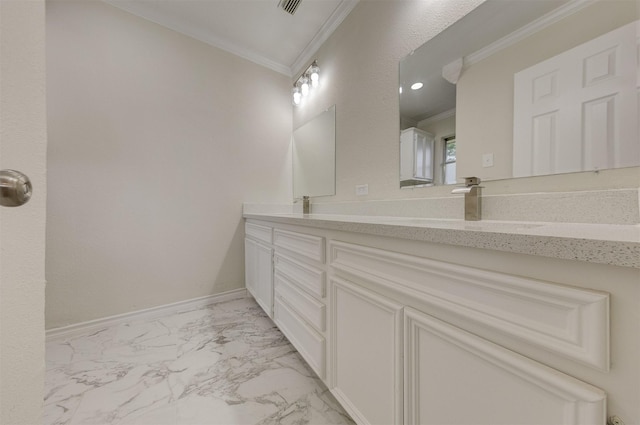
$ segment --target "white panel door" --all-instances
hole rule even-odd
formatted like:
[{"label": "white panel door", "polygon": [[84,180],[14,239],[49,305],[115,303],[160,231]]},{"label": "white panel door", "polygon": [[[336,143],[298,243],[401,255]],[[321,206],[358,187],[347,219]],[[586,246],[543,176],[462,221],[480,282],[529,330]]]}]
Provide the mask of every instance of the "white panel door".
[{"label": "white panel door", "polygon": [[3,1],[0,7],[0,169],[13,169],[24,173],[32,180],[33,196],[28,203],[20,207],[0,207],[0,424],[24,425],[42,423],[45,349],[44,338],[46,181],[46,110],[45,87],[45,4],[44,0],[18,1]]},{"label": "white panel door", "polygon": [[402,423],[402,306],[362,287],[334,277],[330,283],[331,293],[331,317],[330,321],[331,367],[330,387],[332,392],[358,424],[394,425]]},{"label": "white panel door", "polygon": [[599,389],[451,325],[413,309],[405,308],[405,424],[444,425],[448,424],[499,425],[535,425],[546,424],[601,425],[605,423],[606,399],[605,393]]},{"label": "white panel door", "polygon": [[515,74],[514,79],[514,140],[513,173],[515,177],[605,169],[640,165],[640,147],[638,128],[638,35],[639,22],[633,22]]},{"label": "white panel door", "polygon": [[273,261],[272,263],[273,252],[272,248],[248,238],[245,241],[245,280],[247,289],[253,296],[269,317],[273,317]]}]

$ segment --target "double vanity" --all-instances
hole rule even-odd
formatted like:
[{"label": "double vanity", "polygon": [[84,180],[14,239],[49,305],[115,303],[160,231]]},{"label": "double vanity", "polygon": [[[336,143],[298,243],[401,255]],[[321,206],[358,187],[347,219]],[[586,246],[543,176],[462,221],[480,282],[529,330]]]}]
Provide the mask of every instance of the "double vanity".
[{"label": "double vanity", "polygon": [[640,423],[640,230],[637,225],[606,225],[447,220],[326,214],[262,213],[245,211],[246,283],[249,291],[358,424],[603,424],[612,416],[628,425]]},{"label": "double vanity", "polygon": [[[399,62],[400,187],[406,196],[377,187],[376,201],[348,201],[352,183],[357,197],[370,192],[359,180],[375,171],[363,167],[352,173],[351,145],[343,150],[340,197],[313,205],[313,214],[290,214],[270,207],[245,208],[246,287],[358,424],[579,425],[640,424],[640,220],[637,183],[640,154],[637,93],[638,11],[633,2],[535,1],[487,1]],[[334,106],[314,120],[325,124],[309,133],[307,123],[294,132],[293,163],[294,197],[336,195],[336,110]],[[476,175],[489,182],[480,207],[477,180],[452,191],[467,198],[466,218],[464,222],[462,198],[443,185],[457,181]],[[341,119],[345,129],[354,117],[347,112]],[[294,122],[311,113],[294,110]],[[576,173],[555,178],[550,175]]]}]

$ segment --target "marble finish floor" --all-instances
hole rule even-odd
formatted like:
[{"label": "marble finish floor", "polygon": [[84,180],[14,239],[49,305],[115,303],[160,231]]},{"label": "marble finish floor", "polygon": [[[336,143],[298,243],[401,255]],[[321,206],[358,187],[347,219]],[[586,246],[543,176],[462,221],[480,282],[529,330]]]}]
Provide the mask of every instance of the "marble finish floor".
[{"label": "marble finish floor", "polygon": [[47,341],[44,424],[48,425],[75,424],[140,424],[157,425],[220,424],[231,425],[254,424],[354,424],[322,383],[252,298],[242,298],[155,319],[134,321],[105,328],[85,335]]}]

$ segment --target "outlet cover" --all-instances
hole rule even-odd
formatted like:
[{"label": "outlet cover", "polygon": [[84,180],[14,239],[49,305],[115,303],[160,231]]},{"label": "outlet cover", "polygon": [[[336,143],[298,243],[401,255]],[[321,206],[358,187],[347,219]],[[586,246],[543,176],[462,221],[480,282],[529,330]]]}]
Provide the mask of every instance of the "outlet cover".
[{"label": "outlet cover", "polygon": [[355,190],[356,196],[363,196],[368,195],[368,184],[364,184],[360,185],[357,185],[355,186]]},{"label": "outlet cover", "polygon": [[482,166],[486,168],[487,167],[492,167],[494,164],[494,157],[493,153],[489,153],[487,154],[483,154],[482,159]]}]

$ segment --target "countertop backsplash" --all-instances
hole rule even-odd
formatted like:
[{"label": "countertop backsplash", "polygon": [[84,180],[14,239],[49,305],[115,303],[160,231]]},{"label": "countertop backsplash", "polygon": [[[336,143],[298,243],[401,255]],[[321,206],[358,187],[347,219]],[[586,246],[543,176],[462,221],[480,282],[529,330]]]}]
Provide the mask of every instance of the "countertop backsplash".
[{"label": "countertop backsplash", "polygon": [[[493,220],[504,221],[634,225],[640,225],[640,205],[639,188],[567,192],[552,192],[481,196],[481,208],[482,220]],[[436,198],[352,201],[346,202],[314,202],[311,197],[311,213],[316,214],[326,214],[447,219],[463,219],[464,207],[464,196],[449,196]],[[242,211],[246,214],[279,214],[302,213],[302,202],[287,204],[267,204],[245,203]]]}]

